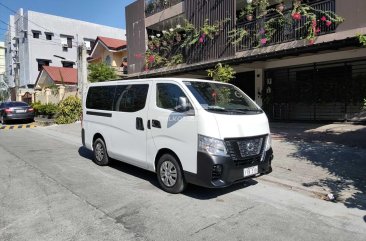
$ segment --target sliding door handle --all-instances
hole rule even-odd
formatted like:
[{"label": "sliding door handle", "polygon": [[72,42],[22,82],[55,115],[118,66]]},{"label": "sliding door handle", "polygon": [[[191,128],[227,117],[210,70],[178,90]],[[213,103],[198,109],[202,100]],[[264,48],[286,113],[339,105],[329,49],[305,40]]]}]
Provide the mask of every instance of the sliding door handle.
[{"label": "sliding door handle", "polygon": [[137,117],[136,120],[136,129],[139,130],[144,130],[143,119],[141,117]]}]

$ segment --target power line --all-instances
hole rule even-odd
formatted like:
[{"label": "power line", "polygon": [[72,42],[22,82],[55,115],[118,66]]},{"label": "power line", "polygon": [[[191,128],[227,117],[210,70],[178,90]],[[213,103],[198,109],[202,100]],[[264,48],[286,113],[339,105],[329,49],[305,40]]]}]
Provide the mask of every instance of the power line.
[{"label": "power line", "polygon": [[[39,27],[40,27],[49,32],[53,32],[52,31],[38,24],[33,21],[29,20],[28,18],[23,15],[19,16],[22,17],[24,19],[25,19],[30,22]],[[19,14],[16,11],[3,4],[0,1],[0,6],[2,6],[10,11],[15,14]],[[74,42],[77,46],[78,44],[78,42],[74,41],[71,42]]]},{"label": "power line", "polygon": [[[54,45],[58,45],[61,46],[63,45],[59,42],[53,41],[54,40],[49,40],[41,38],[36,38],[34,39],[38,39],[42,41],[45,41],[54,43]],[[6,25],[11,29],[14,29],[14,27],[13,27],[7,23],[0,19],[0,23],[2,23]],[[33,34],[28,33],[27,31],[24,31],[22,32],[29,36],[33,37]],[[77,45],[72,45],[72,47],[77,47]],[[6,34],[3,35],[6,36]]]}]

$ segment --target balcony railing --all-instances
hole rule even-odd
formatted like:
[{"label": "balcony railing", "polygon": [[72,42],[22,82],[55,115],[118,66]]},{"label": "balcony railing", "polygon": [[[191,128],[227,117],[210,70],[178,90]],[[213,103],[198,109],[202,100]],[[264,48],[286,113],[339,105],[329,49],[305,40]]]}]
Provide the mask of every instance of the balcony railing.
[{"label": "balcony railing", "polygon": [[[305,17],[298,21],[293,21],[291,15],[292,8],[283,13],[286,19],[285,23],[280,24],[276,21],[273,21],[274,24],[271,26],[275,31],[270,40],[266,42],[266,46],[278,44],[306,38],[307,34],[306,19]],[[269,14],[262,18],[257,20],[242,22],[237,24],[237,28],[243,28],[249,33],[239,44],[236,51],[242,51],[252,49],[260,46],[260,35],[264,28],[266,22],[267,22],[271,19],[280,17],[278,13],[272,13],[274,14]],[[309,5],[317,10],[326,11],[330,11],[335,12],[335,0],[323,0]],[[325,24],[318,26],[320,29],[320,31],[317,35],[321,35],[328,34],[334,32],[336,28],[336,24],[331,24],[333,25],[327,26]],[[318,19],[322,17],[320,12],[318,17]]]},{"label": "balcony railing", "polygon": [[185,1],[183,0],[145,0],[145,17],[148,17],[162,11],[175,5],[179,3]]}]

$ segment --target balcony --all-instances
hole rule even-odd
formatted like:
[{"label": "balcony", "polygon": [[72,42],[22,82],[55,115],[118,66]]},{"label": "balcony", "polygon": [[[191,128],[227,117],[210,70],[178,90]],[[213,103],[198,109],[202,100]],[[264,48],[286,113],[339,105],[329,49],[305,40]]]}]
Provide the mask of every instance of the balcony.
[{"label": "balcony", "polygon": [[[266,46],[274,45],[287,42],[304,39],[306,38],[307,34],[306,17],[302,17],[299,21],[293,21],[291,15],[292,9],[289,9],[283,12],[286,22],[279,24],[275,21],[274,22],[275,24],[271,26],[275,31],[271,38],[267,41]],[[274,13],[268,14],[265,17],[251,21],[245,21],[237,23],[237,29],[241,29],[244,28],[248,33],[238,45],[236,51],[238,52],[252,49],[256,48],[260,46],[260,38],[263,34],[263,30],[266,23],[270,20],[274,18],[280,18],[279,13]],[[325,0],[321,1],[318,1],[315,3],[309,5],[316,10],[326,11],[330,11],[335,12],[336,9],[335,4],[335,0]],[[329,27],[324,24],[319,25],[320,31],[321,32],[317,33],[318,36],[332,33],[336,30],[337,25],[333,23]],[[320,12],[318,18],[322,17]]]},{"label": "balcony", "polygon": [[145,16],[146,18],[155,14],[163,11],[175,5],[184,1],[185,0],[145,0]]}]

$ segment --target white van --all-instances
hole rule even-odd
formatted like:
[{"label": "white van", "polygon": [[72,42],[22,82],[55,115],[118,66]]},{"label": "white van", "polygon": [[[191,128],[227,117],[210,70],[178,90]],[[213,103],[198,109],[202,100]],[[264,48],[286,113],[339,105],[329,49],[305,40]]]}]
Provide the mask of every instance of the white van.
[{"label": "white van", "polygon": [[157,173],[158,182],[164,190],[171,193],[181,193],[189,182],[194,184],[206,187],[224,187],[247,178],[271,172],[271,163],[273,156],[269,126],[267,117],[257,104],[238,88],[230,84],[204,80],[171,78],[167,79],[148,79],[128,80],[98,83],[90,85],[83,105],[82,140],[84,146],[94,152],[94,162],[99,165],[107,165],[110,157]]}]

